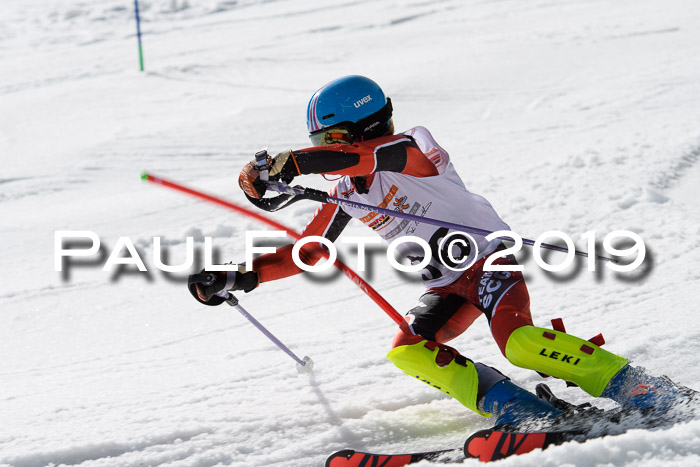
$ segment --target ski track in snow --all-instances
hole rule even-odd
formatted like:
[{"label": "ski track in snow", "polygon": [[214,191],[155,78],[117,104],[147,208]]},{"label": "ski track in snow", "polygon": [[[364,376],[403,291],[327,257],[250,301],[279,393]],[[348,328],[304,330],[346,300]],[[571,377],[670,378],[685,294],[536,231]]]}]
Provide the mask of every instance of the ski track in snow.
[{"label": "ski track in snow", "polygon": [[[564,317],[568,331],[586,338],[603,331],[610,349],[682,384],[700,389],[700,322],[695,305],[700,298],[700,190],[700,88],[698,8],[693,0],[661,1],[578,2],[380,1],[141,0],[146,72],[137,72],[135,25],[130,3],[116,0],[10,0],[0,16],[0,208],[3,268],[0,272],[0,463],[21,467],[48,465],[115,466],[303,466],[322,465],[327,455],[340,448],[397,452],[459,447],[470,433],[491,424],[440,393],[403,375],[385,359],[396,326],[347,279],[290,278],[241,296],[241,303],[296,353],[314,358],[315,372],[298,376],[293,362],[230,307],[206,309],[193,301],[184,287],[187,273],[168,276],[154,269],[152,237],[161,235],[170,265],[185,260],[184,237],[193,236],[200,264],[204,236],[212,236],[220,260],[242,260],[244,231],[263,228],[254,221],[138,180],[143,169],[246,205],[236,182],[238,170],[263,145],[272,152],[308,146],[303,118],[309,96],[322,84],[344,74],[366,74],[380,83],[394,103],[397,129],[424,124],[451,155],[468,188],[487,197],[514,231],[529,239],[554,228],[568,233],[584,248],[580,235],[594,229],[600,243],[605,233],[625,228],[643,236],[649,255],[641,270],[625,276],[602,267],[590,274],[583,260],[557,276],[537,271],[529,249],[518,255],[525,264],[535,325],[548,326],[551,318]],[[567,444],[504,461],[498,465],[656,466],[700,464],[700,419],[671,427]],[[452,344],[472,359],[495,366],[529,389],[543,380],[533,372],[513,367],[501,356],[482,319]],[[423,287],[392,272],[379,250],[364,277],[401,313],[413,306]],[[73,263],[66,274],[54,271],[55,230],[92,230],[102,238],[100,257]],[[102,265],[120,236],[131,237],[150,272],[101,271]],[[300,231],[317,206],[300,203],[270,216]],[[584,392],[549,379],[554,392],[576,404],[592,400]],[[333,184],[310,176],[298,182],[327,190]],[[344,235],[372,235],[355,222]],[[355,256],[341,247],[346,262],[354,268]],[[613,407],[609,401],[594,400],[599,407]]]}]

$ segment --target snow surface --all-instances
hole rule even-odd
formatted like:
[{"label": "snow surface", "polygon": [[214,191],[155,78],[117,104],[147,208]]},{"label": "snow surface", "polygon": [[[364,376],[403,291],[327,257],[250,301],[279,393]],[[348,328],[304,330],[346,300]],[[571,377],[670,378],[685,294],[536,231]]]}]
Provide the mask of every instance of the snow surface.
[{"label": "snow surface", "polygon": [[[273,152],[307,146],[304,122],[307,99],[321,85],[344,74],[364,74],[378,81],[393,100],[398,130],[424,124],[450,153],[468,188],[487,197],[515,231],[530,239],[554,228],[578,238],[583,232],[628,229],[641,234],[649,250],[649,260],[638,274],[588,273],[584,265],[554,276],[538,272],[528,248],[521,256],[526,265],[535,324],[547,327],[551,318],[563,317],[569,331],[586,338],[603,331],[610,349],[684,385],[700,389],[700,334],[697,304],[700,299],[700,61],[700,9],[696,0],[361,1],[141,0],[146,72],[139,73],[132,2],[124,0],[5,0],[0,15],[0,201],[2,268],[0,272],[0,462],[20,467],[53,464],[93,466],[322,465],[327,454],[342,448],[391,452],[459,447],[468,434],[491,424],[444,395],[404,375],[385,359],[396,325],[346,278],[296,277],[270,284],[240,298],[245,307],[297,353],[313,357],[314,373],[298,376],[293,362],[230,307],[204,308],[190,298],[184,284],[187,273],[165,275],[154,268],[152,237],[162,236],[172,265],[185,259],[185,237],[194,235],[199,252],[205,236],[212,236],[221,260],[243,260],[243,232],[262,226],[242,216],[139,180],[142,169],[247,204],[236,184],[238,170],[261,145]],[[663,430],[643,431],[552,448],[505,461],[498,465],[700,465],[700,420]],[[541,379],[535,373],[513,367],[499,353],[482,318],[453,344],[469,357],[497,367],[531,390]],[[102,255],[58,273],[54,269],[55,230],[91,230],[102,238]],[[392,271],[379,252],[365,276],[401,313],[411,307],[423,288]],[[150,272],[100,270],[120,236],[134,240]],[[305,201],[272,215],[300,230],[317,206]],[[550,380],[553,391],[578,404],[591,399],[581,391]],[[305,176],[300,183],[327,189],[331,182]],[[371,235],[362,225],[352,223],[347,235]],[[352,250],[343,255],[354,266]]]}]

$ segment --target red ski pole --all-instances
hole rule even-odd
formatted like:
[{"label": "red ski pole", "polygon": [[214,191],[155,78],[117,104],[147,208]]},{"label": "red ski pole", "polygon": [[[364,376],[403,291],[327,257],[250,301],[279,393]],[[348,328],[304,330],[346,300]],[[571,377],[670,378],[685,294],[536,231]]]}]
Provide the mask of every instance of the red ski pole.
[{"label": "red ski pole", "polygon": [[[141,176],[142,180],[183,192],[198,198],[227,208],[257,220],[272,227],[277,230],[281,230],[285,232],[296,240],[303,238],[299,233],[267,217],[234,203],[212,195],[207,194],[202,192],[148,173],[143,173]],[[336,259],[334,266],[339,269],[368,296],[398,325],[403,329],[407,327],[405,320],[401,316],[378,292],[353,270],[339,260]]]}]

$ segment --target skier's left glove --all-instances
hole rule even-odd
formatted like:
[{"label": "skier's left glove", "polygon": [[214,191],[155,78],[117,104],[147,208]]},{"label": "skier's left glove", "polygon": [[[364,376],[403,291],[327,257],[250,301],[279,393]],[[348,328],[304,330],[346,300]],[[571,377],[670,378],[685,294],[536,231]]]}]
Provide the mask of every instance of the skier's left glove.
[{"label": "skier's left glove", "polygon": [[[273,158],[268,157],[269,179],[275,181],[281,180],[289,184],[296,176],[300,175],[299,168],[292,150],[288,150],[278,154]],[[249,197],[259,199],[265,194],[266,188],[260,177],[256,161],[252,161],[244,166],[239,176],[239,185]]]},{"label": "skier's left glove", "polygon": [[221,305],[228,297],[228,291],[242,290],[247,293],[256,288],[259,282],[257,273],[253,271],[246,271],[242,265],[238,265],[238,271],[222,271],[208,272],[204,270],[199,274],[190,275],[188,281],[188,289],[195,299],[201,303],[212,306]]}]

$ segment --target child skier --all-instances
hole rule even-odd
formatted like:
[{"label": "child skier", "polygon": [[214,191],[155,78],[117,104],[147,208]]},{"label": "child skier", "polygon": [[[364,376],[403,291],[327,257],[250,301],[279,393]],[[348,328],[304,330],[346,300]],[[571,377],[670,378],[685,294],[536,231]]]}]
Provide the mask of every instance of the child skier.
[{"label": "child skier", "polygon": [[[520,271],[489,271],[484,268],[490,257],[495,265],[516,266],[515,257],[498,254],[504,247],[499,240],[487,241],[483,236],[459,237],[460,242],[451,242],[455,251],[444,251],[446,237],[455,238],[456,233],[437,226],[328,203],[321,205],[304,230],[302,236],[322,236],[334,242],[352,217],[358,219],[388,241],[409,235],[423,238],[433,249],[432,258],[421,274],[426,290],[415,307],[408,312],[387,357],[400,369],[453,397],[468,408],[484,416],[496,415],[496,424],[507,423],[514,425],[531,418],[556,417],[562,411],[518,386],[494,368],[470,360],[445,344],[465,331],[478,316],[485,314],[494,338],[504,356],[515,365],[572,382],[591,395],[607,397],[624,406],[668,408],[679,393],[677,388],[662,378],[651,377],[638,368],[631,367],[624,358],[565,332],[534,327],[531,316],[527,286]],[[356,202],[408,212],[492,231],[510,229],[486,199],[467,190],[451,162],[449,154],[435,141],[428,130],[419,126],[394,135],[391,102],[376,83],[362,76],[347,76],[328,83],[313,95],[307,109],[307,124],[313,148],[282,152],[269,161],[269,178],[289,182],[297,176],[309,174],[332,174],[342,176],[329,194]],[[261,284],[302,272],[292,261],[291,244],[256,259],[250,272],[240,266],[238,271],[217,273],[218,281],[208,286],[191,280],[188,288],[197,300],[208,305],[222,304],[230,290],[251,291]],[[238,183],[255,205],[266,192],[254,160],[243,168]],[[323,255],[318,244],[306,244],[299,255],[306,264],[314,264]],[[423,255],[407,248],[397,250],[415,264],[424,260]],[[476,261],[467,270],[459,270],[454,253],[462,260]]]}]

